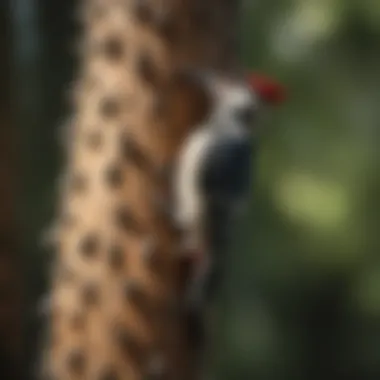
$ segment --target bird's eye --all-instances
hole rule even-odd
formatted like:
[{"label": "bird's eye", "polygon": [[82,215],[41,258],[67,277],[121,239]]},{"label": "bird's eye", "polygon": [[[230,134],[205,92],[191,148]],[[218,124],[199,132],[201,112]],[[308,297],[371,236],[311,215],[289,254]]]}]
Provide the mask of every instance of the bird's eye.
[{"label": "bird's eye", "polygon": [[253,107],[245,107],[243,108],[239,108],[239,109],[235,111],[235,117],[238,122],[244,125],[250,126],[254,120],[255,113]]}]

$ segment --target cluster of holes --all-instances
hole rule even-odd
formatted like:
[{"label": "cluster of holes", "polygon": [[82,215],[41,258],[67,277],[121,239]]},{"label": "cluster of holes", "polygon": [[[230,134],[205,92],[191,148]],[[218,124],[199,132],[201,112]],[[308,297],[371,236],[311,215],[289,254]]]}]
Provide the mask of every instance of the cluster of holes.
[{"label": "cluster of holes", "polygon": [[[175,41],[178,35],[178,24],[173,17],[157,17],[148,1],[136,1],[135,16],[141,23],[153,25],[167,41]],[[160,80],[160,72],[151,54],[147,51],[142,51],[138,57],[136,71],[143,82],[157,88]],[[122,158],[138,167],[146,170],[151,168],[151,164],[137,142],[129,136],[123,136],[121,140],[121,150]],[[95,49],[111,62],[123,61],[126,56],[125,42],[119,35],[109,35]],[[134,231],[141,231],[141,227],[129,206],[121,206],[115,212],[115,222],[118,228],[129,232]],[[124,105],[116,96],[106,96],[100,101],[98,110],[101,117],[105,120],[118,118]],[[100,237],[95,233],[87,233],[79,242],[79,252],[86,258],[94,258],[100,251]],[[112,163],[104,170],[104,180],[108,187],[112,189],[120,188],[124,181],[124,171],[121,163]],[[107,253],[108,265],[115,271],[125,266],[126,252],[122,245],[115,242],[109,246]],[[115,338],[120,348],[124,351],[140,352],[140,348],[137,342],[126,329],[119,326],[115,331]],[[86,356],[84,350],[75,350],[69,353],[67,360],[67,367],[73,374],[82,375],[86,366]],[[146,299],[143,289],[135,282],[127,281],[123,286],[123,292],[125,299],[138,305],[143,303]],[[92,307],[98,305],[100,301],[100,288],[95,284],[91,283],[84,286],[81,290],[82,303],[87,307]],[[86,134],[85,141],[90,150],[98,150],[102,147],[104,138],[100,129],[94,128]],[[88,186],[88,181],[83,173],[75,173],[71,181],[72,190],[76,192],[84,192]],[[104,15],[107,7],[101,3],[97,2],[92,5],[90,11],[90,18],[94,20],[98,19]],[[114,367],[106,367],[99,375],[99,380],[118,380],[118,374]],[[85,323],[84,314],[76,314],[72,316],[71,324],[74,330],[83,330]],[[143,251],[144,258],[148,261],[155,257],[155,245],[147,244]],[[194,14],[194,19],[206,27],[210,20],[206,11]],[[159,96],[157,102],[156,113],[161,115],[165,108]],[[66,224],[71,225],[74,219],[72,215],[67,214],[61,218]]]}]

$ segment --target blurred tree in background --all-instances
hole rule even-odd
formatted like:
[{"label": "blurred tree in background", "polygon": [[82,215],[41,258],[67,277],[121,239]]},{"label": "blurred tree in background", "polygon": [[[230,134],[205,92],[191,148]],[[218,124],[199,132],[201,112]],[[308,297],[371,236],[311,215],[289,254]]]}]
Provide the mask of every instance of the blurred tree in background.
[{"label": "blurred tree in background", "polygon": [[[380,66],[380,2],[371,0],[285,0],[269,1],[247,0],[243,3],[242,56],[246,67],[265,72],[276,77],[288,87],[289,101],[271,116],[261,144],[253,186],[251,213],[241,227],[237,226],[240,239],[231,256],[229,276],[220,299],[221,324],[215,328],[217,350],[213,362],[220,379],[303,380],[330,378],[335,380],[380,378],[380,260],[379,254],[380,198],[379,144]],[[72,48],[78,29],[74,21],[74,1],[14,0],[13,15],[14,73],[17,117],[21,132],[23,151],[23,194],[20,210],[23,221],[31,288],[31,306],[45,286],[49,254],[38,245],[39,236],[53,214],[57,194],[54,183],[62,162],[56,138],[58,127],[69,110],[64,95],[75,73],[75,61]],[[33,332],[37,323],[32,312],[28,321]],[[35,347],[35,334],[30,334],[31,347]]]}]

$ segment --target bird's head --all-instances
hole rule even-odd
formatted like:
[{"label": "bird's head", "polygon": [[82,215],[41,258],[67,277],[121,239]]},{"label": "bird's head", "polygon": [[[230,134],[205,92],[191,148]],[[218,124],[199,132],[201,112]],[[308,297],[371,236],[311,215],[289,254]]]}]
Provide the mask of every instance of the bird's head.
[{"label": "bird's head", "polygon": [[247,81],[249,86],[258,96],[261,102],[265,104],[275,106],[280,104],[285,101],[287,96],[285,88],[280,83],[273,79],[263,74],[260,74],[256,72],[249,72],[247,75]]}]

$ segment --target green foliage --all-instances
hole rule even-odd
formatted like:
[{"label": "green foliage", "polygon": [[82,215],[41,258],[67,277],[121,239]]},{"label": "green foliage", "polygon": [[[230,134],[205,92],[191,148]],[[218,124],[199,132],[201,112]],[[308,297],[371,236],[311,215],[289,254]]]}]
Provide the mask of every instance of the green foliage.
[{"label": "green foliage", "polygon": [[[380,116],[377,106],[380,100],[378,67],[380,62],[377,46],[380,42],[380,5],[375,1],[309,0],[246,2],[242,27],[243,57],[246,67],[272,75],[285,84],[289,92],[288,102],[276,110],[261,144],[255,179],[251,215],[232,260],[222,308],[226,313],[221,328],[229,360],[220,352],[220,373],[228,374],[232,366],[237,371],[221,378],[236,378],[240,368],[248,378],[268,379],[340,377],[345,370],[340,368],[340,360],[351,362],[346,369],[364,376],[371,371],[380,372],[380,361],[372,358],[380,348],[378,338],[379,324],[360,330],[368,321],[380,316],[380,271],[376,256],[378,248],[379,202],[375,188],[379,185],[377,134],[376,128]],[[317,351],[316,337],[321,340],[321,345],[335,348]],[[332,314],[325,320],[318,322],[324,312]],[[316,320],[305,316],[309,307]],[[357,355],[359,349],[368,355]],[[340,307],[334,311],[334,304]]]}]

